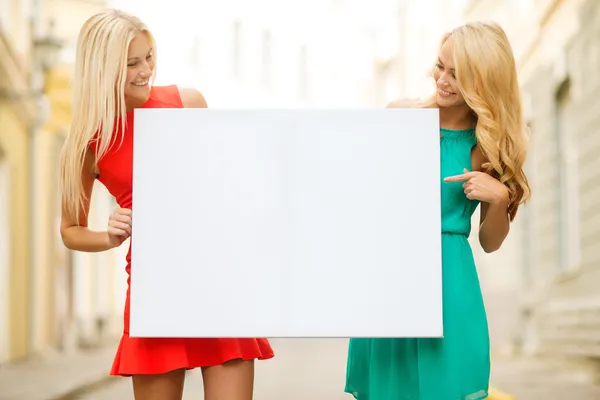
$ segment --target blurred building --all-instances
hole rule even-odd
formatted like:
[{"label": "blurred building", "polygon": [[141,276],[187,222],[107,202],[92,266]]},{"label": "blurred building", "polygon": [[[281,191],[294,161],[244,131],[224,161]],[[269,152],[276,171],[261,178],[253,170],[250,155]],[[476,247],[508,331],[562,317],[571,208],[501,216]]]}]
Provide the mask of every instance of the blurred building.
[{"label": "blurred building", "polygon": [[[98,342],[105,335],[114,335],[120,332],[124,290],[115,286],[122,281],[125,286],[123,249],[99,255],[80,254],[66,251],[59,235],[60,209],[58,183],[58,162],[59,152],[70,124],[71,102],[70,78],[74,59],[74,47],[80,26],[93,12],[104,8],[106,2],[91,0],[9,0],[0,3],[0,145],[0,215],[4,216],[0,222],[0,362],[16,360],[30,356],[75,349]],[[102,228],[114,206],[111,196],[100,187],[93,196],[91,227]]]},{"label": "blurred building", "polygon": [[[436,60],[441,42],[442,35],[461,23],[464,0],[447,1],[439,0],[423,0],[415,1],[391,0],[386,2],[388,10],[379,14],[379,23],[375,24],[376,34],[376,61],[374,77],[374,85],[376,89],[374,105],[381,107],[396,99],[403,98],[422,98],[430,95],[435,88],[435,84],[430,75]],[[371,7],[366,1],[364,6]]]},{"label": "blurred building", "polygon": [[28,352],[28,334],[32,326],[27,314],[31,306],[30,270],[27,268],[30,264],[29,240],[31,232],[31,216],[29,205],[31,189],[28,185],[30,173],[30,152],[31,132],[40,117],[36,94],[31,87],[29,65],[33,48],[29,27],[23,14],[25,7],[20,7],[20,1],[1,2],[0,17],[0,212],[2,216],[0,222],[0,362],[23,356]]},{"label": "blurred building", "polygon": [[[141,17],[153,32],[157,41],[157,84],[181,84],[195,87],[203,92],[210,107],[245,108],[274,108],[359,106],[371,103],[373,60],[373,39],[371,21],[357,17],[359,1],[353,0],[309,0],[302,2],[222,0],[218,2],[200,1],[192,4],[183,0],[172,0],[170,9],[156,8],[141,0],[115,0],[110,4]],[[176,18],[180,24],[174,25],[169,17]]]},{"label": "blurred building", "polygon": [[[497,343],[516,345],[527,351],[566,356],[600,357],[600,294],[597,283],[600,279],[600,135],[599,101],[595,95],[600,86],[597,72],[600,65],[600,3],[596,0],[548,0],[512,1],[473,0],[467,10],[466,19],[494,19],[504,26],[515,49],[524,99],[527,121],[531,129],[530,153],[526,168],[532,188],[532,201],[521,210],[513,227],[511,240],[500,253],[486,258],[486,301],[492,306],[488,317],[500,326],[510,321],[503,335],[497,337]],[[495,282],[502,282],[501,288]]]}]

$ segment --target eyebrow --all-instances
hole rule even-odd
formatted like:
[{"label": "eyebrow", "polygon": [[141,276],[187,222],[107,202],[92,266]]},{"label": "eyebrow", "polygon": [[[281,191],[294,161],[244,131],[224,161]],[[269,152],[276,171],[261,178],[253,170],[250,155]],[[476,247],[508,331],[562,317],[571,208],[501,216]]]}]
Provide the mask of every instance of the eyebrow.
[{"label": "eyebrow", "polygon": [[[138,57],[130,57],[132,58],[128,58],[128,61],[138,60],[140,58]],[[154,48],[150,48],[147,54],[148,55],[150,55],[152,53],[153,49]]]},{"label": "eyebrow", "polygon": [[[444,64],[438,56],[438,61],[441,65],[445,65]],[[449,70],[454,71],[456,70],[453,68],[449,68]]]}]

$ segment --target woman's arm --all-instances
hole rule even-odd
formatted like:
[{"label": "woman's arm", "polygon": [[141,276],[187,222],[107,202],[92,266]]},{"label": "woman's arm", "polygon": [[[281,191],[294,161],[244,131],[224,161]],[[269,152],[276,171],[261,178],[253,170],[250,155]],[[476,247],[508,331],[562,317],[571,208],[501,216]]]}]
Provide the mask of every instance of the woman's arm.
[{"label": "woman's arm", "polygon": [[[88,224],[89,202],[86,202],[85,206],[80,209],[79,218],[79,226],[63,207],[61,219],[61,224],[60,231],[63,242],[67,248],[78,251],[87,252],[100,252],[108,250],[115,247],[111,242],[107,231],[98,232],[88,229]],[[95,175],[93,171],[94,159],[94,153],[89,149],[87,150],[81,177],[83,186],[84,193],[87,199],[91,198]]]},{"label": "woman's arm", "polygon": [[[495,185],[491,191],[492,195],[489,201],[481,202],[480,211],[479,242],[486,253],[491,253],[500,249],[510,230],[510,221],[508,211],[509,201],[507,188],[503,185]],[[480,170],[482,165],[486,162],[485,158],[479,147],[475,146],[472,157],[474,169]]]},{"label": "woman's arm", "polygon": [[508,212],[508,196],[498,196],[497,201],[489,203],[481,203],[480,217],[479,240],[482,247],[487,254],[499,250],[510,230],[510,224]]}]

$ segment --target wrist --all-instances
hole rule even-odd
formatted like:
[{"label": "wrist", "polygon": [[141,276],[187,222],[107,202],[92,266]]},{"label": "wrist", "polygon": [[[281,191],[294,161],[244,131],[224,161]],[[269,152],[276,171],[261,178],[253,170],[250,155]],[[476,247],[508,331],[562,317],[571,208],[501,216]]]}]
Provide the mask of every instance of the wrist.
[{"label": "wrist", "polygon": [[503,186],[503,190],[499,191],[492,202],[495,205],[508,207],[509,201],[509,193],[507,188]]},{"label": "wrist", "polygon": [[107,230],[104,234],[105,245],[108,251],[115,248],[118,247],[111,238],[111,237]]}]

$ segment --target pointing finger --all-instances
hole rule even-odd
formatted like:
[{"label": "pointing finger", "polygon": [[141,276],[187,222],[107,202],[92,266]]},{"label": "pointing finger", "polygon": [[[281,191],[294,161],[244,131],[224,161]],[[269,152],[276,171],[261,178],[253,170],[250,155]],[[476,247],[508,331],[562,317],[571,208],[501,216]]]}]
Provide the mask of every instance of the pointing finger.
[{"label": "pointing finger", "polygon": [[477,172],[475,171],[470,172],[468,169],[464,168],[464,172],[463,174],[447,177],[443,180],[446,182],[455,182],[466,181],[473,177],[477,175]]},{"label": "pointing finger", "polygon": [[461,175],[457,175],[444,178],[444,181],[447,182],[460,182],[469,180],[471,176],[468,174],[459,174]]}]

